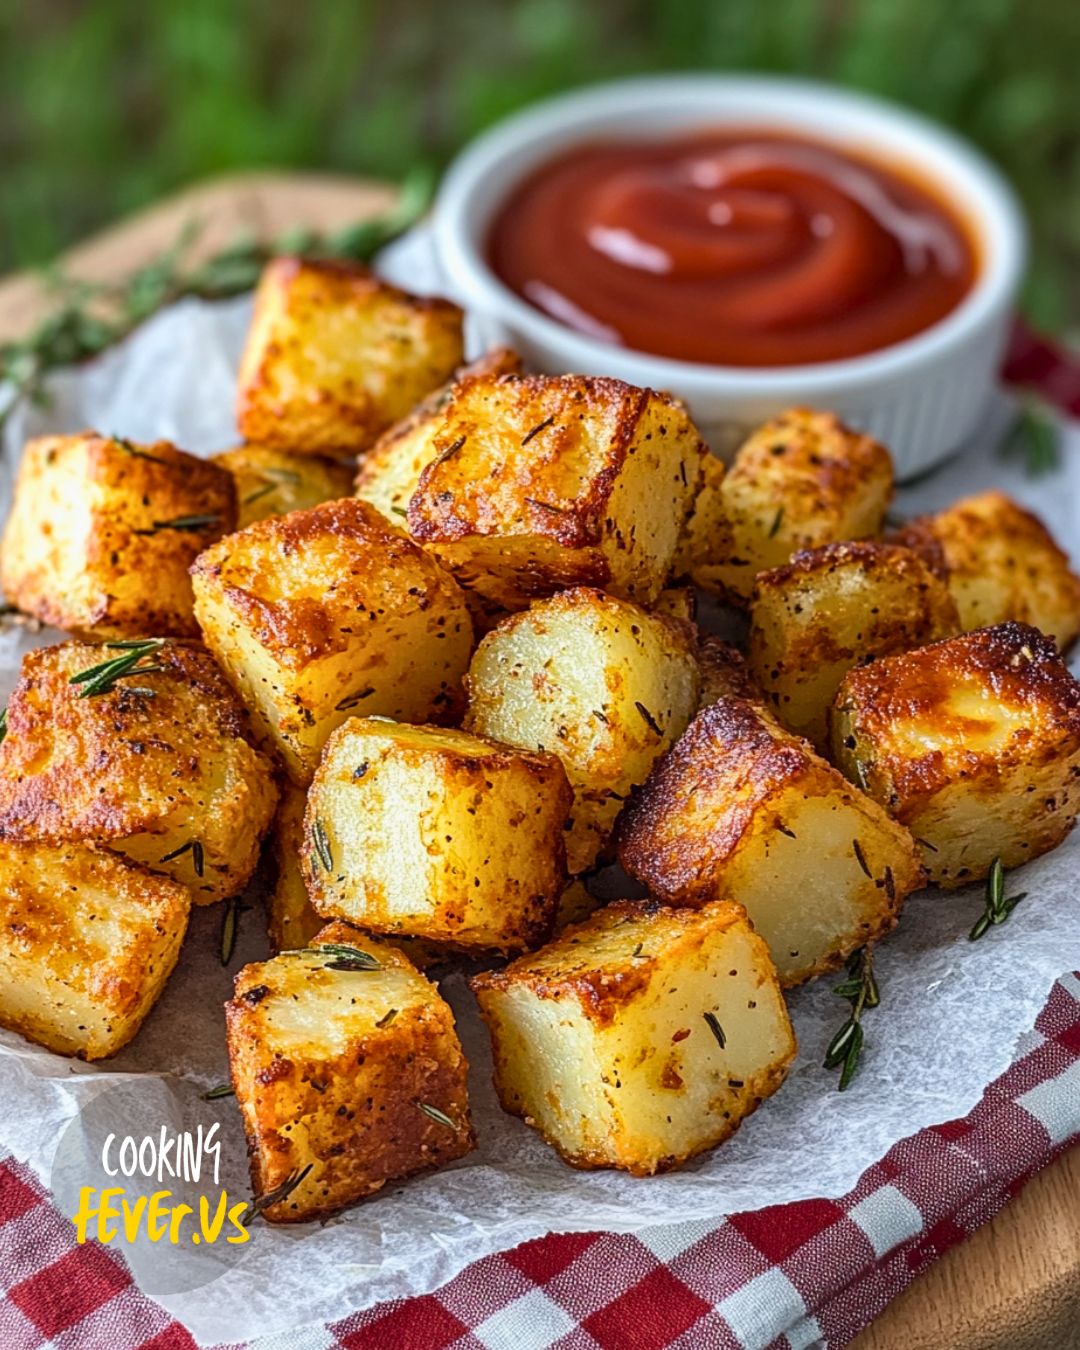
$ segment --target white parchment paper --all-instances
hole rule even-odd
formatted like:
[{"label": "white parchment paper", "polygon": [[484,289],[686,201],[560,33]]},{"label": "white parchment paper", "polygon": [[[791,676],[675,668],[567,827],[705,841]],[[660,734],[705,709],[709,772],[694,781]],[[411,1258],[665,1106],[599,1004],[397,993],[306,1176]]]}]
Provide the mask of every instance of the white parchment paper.
[{"label": "white parchment paper", "polygon": [[[525,1125],[500,1113],[491,1086],[488,1041],[460,977],[445,980],[472,1068],[471,1088],[480,1148],[446,1170],[388,1190],[326,1224],[280,1229],[257,1223],[254,1239],[194,1290],[162,1293],[151,1274],[143,1283],[203,1343],[242,1340],[331,1319],[382,1300],[430,1291],[478,1257],[554,1230],[635,1230],[678,1224],[667,1240],[682,1247],[727,1213],[814,1196],[840,1196],[897,1141],[923,1127],[965,1114],[1014,1058],[1058,976],[1080,967],[1079,834],[1010,878],[1010,886],[1030,892],[1009,923],[973,945],[966,936],[982,907],[981,888],[950,894],[925,893],[908,901],[900,929],[877,953],[883,1005],[866,1016],[867,1048],[857,1081],[841,1096],[821,1054],[847,1010],[826,980],[794,992],[791,1002],[801,1052],[787,1085],[722,1148],[671,1175],[645,1180],[568,1169]],[[267,953],[263,913],[255,906],[243,916],[237,956],[226,972],[217,957],[220,910],[196,910],[184,952],[164,997],[131,1047],[99,1067],[82,1065],[40,1051],[14,1035],[0,1032],[0,1147],[29,1162],[46,1181],[65,1125],[76,1138],[91,1102],[117,1115],[133,1135],[156,1134],[169,1114],[227,1076],[222,1009],[236,968]],[[54,378],[52,408],[23,411],[11,422],[0,462],[0,516],[8,511],[13,466],[25,435],[90,427],[138,439],[165,436],[200,454],[233,442],[232,381],[249,311],[247,300],[215,305],[186,301],[150,321],[129,342],[86,367]],[[961,457],[898,496],[897,512],[909,515],[994,483],[1038,510],[1068,548],[1080,550],[1080,431],[1070,431],[1060,472],[1034,482],[993,453],[1003,425],[1000,407]],[[243,1138],[234,1102],[226,1099],[200,1109],[223,1123],[223,1184],[239,1196],[248,1193]],[[59,637],[14,630],[0,636],[0,691],[6,698],[25,647]],[[397,253],[394,276],[424,290],[416,248]]]}]

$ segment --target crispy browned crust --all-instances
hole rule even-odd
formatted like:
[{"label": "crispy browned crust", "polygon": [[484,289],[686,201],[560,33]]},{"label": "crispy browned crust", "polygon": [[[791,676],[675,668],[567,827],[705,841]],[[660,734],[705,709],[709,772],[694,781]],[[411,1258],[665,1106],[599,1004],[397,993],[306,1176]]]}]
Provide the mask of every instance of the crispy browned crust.
[{"label": "crispy browned crust", "polygon": [[[280,257],[267,264],[256,292],[255,311],[238,375],[237,424],[244,439],[301,453],[350,454],[365,450],[420,399],[444,382],[462,358],[462,310],[447,300],[414,296],[391,286],[360,265],[339,261],[307,261],[294,257]],[[339,369],[343,356],[336,326],[324,326],[322,317],[339,312],[366,316],[370,335],[346,370]],[[386,347],[395,325],[381,332],[385,314],[394,314],[402,331],[408,329],[396,352]],[[379,356],[379,369],[374,370],[371,355]]]},{"label": "crispy browned crust", "polygon": [[[433,988],[430,1003],[403,1011],[388,1025],[351,1038],[342,1052],[330,1056],[312,1055],[293,1060],[276,1050],[264,1014],[267,1000],[288,978],[288,965],[263,963],[243,968],[236,977],[234,998],[224,1005],[231,1075],[245,1127],[254,1194],[261,1197],[278,1187],[312,1154],[325,1166],[320,1181],[322,1201],[298,1189],[262,1214],[273,1223],[305,1222],[326,1217],[380,1189],[386,1182],[433,1169],[464,1155],[475,1147],[466,1086],[468,1066],[456,1037],[452,1012]],[[311,942],[363,946],[366,934],[341,921],[326,925]],[[436,1105],[457,1123],[452,1131],[417,1108],[418,1101]],[[410,964],[400,952],[379,944],[379,961]],[[293,1122],[305,1122],[306,1146],[291,1140]],[[303,998],[301,984],[289,996]]]},{"label": "crispy browned crust", "polygon": [[[243,848],[245,875],[226,874],[230,890],[241,890],[256,862],[258,840],[269,825],[277,795],[271,762],[251,745],[244,710],[209,653],[200,644],[172,639],[153,653],[153,664],[165,669],[118,682],[110,692],[84,699],[70,677],[118,654],[115,650],[73,642],[33,650],[24,657],[20,677],[8,703],[7,735],[0,747],[0,840],[57,844],[73,840],[106,844],[145,832],[160,833],[187,813],[192,838],[215,833]],[[218,861],[207,846],[207,887]],[[131,685],[154,689],[153,697],[141,696]]]},{"label": "crispy browned crust", "polygon": [[365,487],[414,435],[421,426],[436,417],[451,401],[458,386],[472,378],[486,376],[521,375],[523,368],[521,357],[509,347],[498,346],[490,349],[474,360],[459,366],[447,382],[420,401],[410,413],[383,433],[371,449],[360,457],[355,480],[356,490]]},{"label": "crispy browned crust", "polygon": [[1011,619],[1030,624],[1056,636],[1060,648],[1068,647],[1080,631],[1080,578],[1071,569],[1068,558],[1039,518],[1000,491],[988,491],[961,500],[940,512],[915,518],[889,537],[895,542],[917,551],[933,569],[951,583],[964,629],[984,627]]},{"label": "crispy browned crust", "polygon": [[800,497],[806,505],[801,514],[812,515],[815,509],[828,510],[834,502],[851,498],[875,477],[893,474],[892,460],[886,448],[869,436],[848,426],[834,413],[797,406],[782,413],[756,430],[738,450],[731,472],[751,480],[761,473],[769,480],[777,464],[785,466],[800,483]]},{"label": "crispy browned crust", "polygon": [[[56,847],[0,843],[0,959],[10,974],[12,960],[30,963],[41,972],[72,986],[84,985],[83,994],[109,1023],[109,1047],[83,1048],[77,1057],[92,1060],[116,1054],[136,1033],[175,966],[187,926],[191,900],[186,888],[170,879],[150,873],[109,852],[68,845]],[[101,890],[115,905],[121,901],[142,911],[142,928],[128,928],[122,946],[103,950],[103,924],[85,924],[67,896],[85,890]],[[46,1034],[39,1022],[8,1014],[0,994],[0,1023],[61,1054],[73,1053]],[[36,1011],[47,1021],[49,1004],[47,994]],[[131,1022],[122,1033],[117,1028],[124,1022]]]},{"label": "crispy browned crust", "polygon": [[[632,445],[637,425],[653,394],[614,379],[577,376],[492,376],[471,379],[460,389],[434,442],[436,457],[423,472],[408,511],[409,532],[422,542],[451,542],[471,536],[509,532],[547,537],[567,549],[586,549],[601,543],[606,506],[613,486]],[[515,429],[521,442],[549,417],[554,423],[528,441],[527,452],[506,462],[507,473],[475,472],[480,468],[464,450],[470,436],[487,418],[486,404],[494,395],[503,427]],[[605,438],[604,462],[585,483],[576,474],[568,494],[559,471],[583,446],[580,424],[586,409],[602,413]],[[459,451],[450,450],[463,436],[467,439]],[[606,574],[595,578],[597,585],[608,579]]]},{"label": "crispy browned crust", "polygon": [[[5,530],[0,565],[4,590],[11,602],[44,622],[90,639],[156,634],[197,637],[188,567],[201,550],[236,526],[237,496],[233,477],[219,466],[184,452],[165,440],[136,446],[133,454],[115,439],[84,431],[76,435],[39,438],[28,443],[20,467],[13,505]],[[160,528],[163,521],[205,516],[212,519],[199,529]],[[53,531],[59,532],[54,548],[41,548]],[[79,553],[71,553],[72,537],[83,540]]]},{"label": "crispy browned crust", "polygon": [[[715,893],[714,871],[733,854],[767,800],[805,770],[811,753],[809,745],[772,727],[752,703],[744,699],[724,696],[700,712],[677,743],[661,758],[649,779],[624,807],[616,828],[616,847],[623,866],[656,895],[672,903],[701,904]],[[684,804],[697,799],[714,801],[722,805],[715,813],[706,839],[686,836]]]},{"label": "crispy browned crust", "polygon": [[[1031,727],[1015,735],[1005,758],[1033,769],[1052,762],[1080,744],[1080,686],[1062,661],[1053,641],[1027,625],[1012,621],[950,638],[917,650],[881,660],[849,672],[836,696],[836,714],[854,717],[859,739],[876,748],[875,756],[862,765],[871,794],[906,819],[917,804],[946,787],[959,771],[972,780],[1001,771],[1002,757],[963,748],[965,739],[978,733],[982,724],[968,708],[961,712],[950,701],[959,681],[974,678],[988,699],[987,718],[993,718],[993,704],[1029,709]],[[914,759],[892,749],[894,727],[914,721],[939,733],[941,748],[927,745],[925,753]],[[836,747],[842,762],[845,745]]]},{"label": "crispy browned crust", "polygon": [[[487,991],[503,991],[525,984],[537,998],[557,1000],[570,995],[577,999],[586,1015],[598,1028],[612,1025],[630,1000],[648,986],[671,952],[668,946],[660,956],[641,957],[616,965],[596,965],[587,945],[592,934],[623,922],[633,924],[660,916],[676,931],[671,941],[677,942],[679,926],[692,927],[700,918],[697,908],[673,908],[653,899],[624,899],[610,902],[580,922],[568,925],[540,954],[546,959],[538,965],[535,953],[527,953],[501,969],[483,972],[469,979],[470,987],[478,997]],[[735,902],[719,902],[715,927],[716,932],[747,920],[744,909]]]},{"label": "crispy browned crust", "polygon": [[[211,589],[219,589],[229,607],[282,667],[298,672],[313,660],[347,649],[355,637],[338,619],[351,609],[364,616],[367,585],[397,568],[409,567],[408,603],[423,610],[440,603],[460,610],[462,622],[468,622],[464,598],[454,580],[400,530],[389,524],[372,505],[355,498],[348,498],[257,522],[200,554],[191,572]],[[304,554],[315,542],[336,537],[352,548],[352,560],[347,572],[325,577],[326,589],[324,594],[282,595],[276,599],[267,598],[277,561]]]}]

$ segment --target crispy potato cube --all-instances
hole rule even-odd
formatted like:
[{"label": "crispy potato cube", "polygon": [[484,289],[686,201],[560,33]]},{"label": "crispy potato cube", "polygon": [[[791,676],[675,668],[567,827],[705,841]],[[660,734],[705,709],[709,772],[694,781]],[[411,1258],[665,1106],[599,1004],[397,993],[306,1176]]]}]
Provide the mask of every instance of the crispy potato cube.
[{"label": "crispy potato cube", "polygon": [[573,798],[565,773],[556,755],[521,751],[458,731],[398,724],[381,719],[354,718],[332,735],[309,793],[305,825],[303,872],[314,908],[327,917],[341,917],[375,932],[419,936],[471,950],[517,952],[543,941],[551,931],[566,874],[563,829]]},{"label": "crispy potato cube", "polygon": [[[302,869],[306,791],[286,782],[272,832],[273,853],[277,871],[274,885],[268,897],[268,935],[274,953],[302,949],[327,922],[311,905]],[[445,962],[452,949],[423,939],[394,935],[394,945],[421,971]]]},{"label": "crispy potato cube", "polygon": [[349,466],[315,455],[302,455],[264,446],[241,445],[215,455],[211,462],[228,471],[235,480],[238,497],[238,515],[235,528],[243,528],[256,521],[295,510],[311,508],[325,501],[338,499],[350,495],[352,475]]},{"label": "crispy potato cube", "polygon": [[764,705],[765,700],[762,691],[754,679],[742,654],[736,647],[715,635],[707,635],[698,640],[696,655],[700,678],[700,693],[697,712],[722,698],[733,697]]},{"label": "crispy potato cube", "polygon": [[769,946],[783,985],[792,985],[839,966],[854,950],[892,930],[905,897],[922,883],[922,870],[914,841],[879,805],[851,787],[840,773],[763,711],[744,700],[725,698],[702,711],[627,807],[619,824],[619,857],[625,868],[657,897],[674,904],[698,905],[714,899],[738,899]]},{"label": "crispy potato cube", "polygon": [[245,441],[295,452],[349,456],[367,450],[381,434],[450,376],[462,359],[462,311],[447,300],[414,297],[379,280],[364,267],[341,262],[306,262],[296,258],[278,258],[267,265],[256,292],[255,308],[238,376],[237,424]]},{"label": "crispy potato cube", "polygon": [[756,572],[785,564],[795,552],[833,542],[878,535],[893,491],[893,465],[887,450],[877,442],[844,426],[834,414],[794,408],[758,429],[738,450],[733,464],[720,486],[720,509],[730,534],[727,560],[710,560],[707,577],[709,589],[722,591],[734,603],[746,603],[751,598]]},{"label": "crispy potato cube", "polygon": [[259,522],[227,538],[199,557],[193,570],[197,613],[206,641],[252,713],[256,726],[281,755],[291,778],[300,785],[310,781],[327,738],[338,725],[359,712],[416,721],[453,718],[460,704],[462,680],[472,648],[472,625],[461,590],[436,562],[365,503],[351,498]]},{"label": "crispy potato cube", "polygon": [[459,384],[472,377],[484,375],[520,374],[522,367],[521,358],[508,347],[496,347],[457,371],[453,379],[423,400],[408,416],[384,433],[362,459],[356,476],[355,489],[357,496],[373,505],[394,524],[399,524],[406,515],[409,502],[418,484],[422,471],[435,456],[434,437],[442,425],[442,412],[452,400]]},{"label": "crispy potato cube", "polygon": [[530,600],[579,584],[595,585],[649,607],[657,598],[668,576],[682,525],[698,485],[704,448],[682,405],[667,396],[609,379],[578,376],[489,376],[470,379],[456,389],[432,441],[437,456],[423,471],[408,507],[409,534],[435,552],[465,585],[510,610],[521,610]]},{"label": "crispy potato cube", "polygon": [[669,1169],[729,1138],[743,1119],[780,1086],[797,1047],[767,948],[737,903],[717,902],[697,910],[668,908],[651,901],[621,901],[607,906],[539,952],[522,957],[503,970],[476,976],[471,983],[492,1036],[497,1091],[504,1109],[524,1117],[572,1166],[617,1167],[642,1176]]},{"label": "crispy potato cube", "polygon": [[189,568],[200,550],[235,527],[237,508],[234,480],[222,468],[180,451],[167,441],[143,445],[84,432],[76,435],[43,437],[28,443],[20,464],[12,507],[0,547],[0,579],[9,602],[44,622],[90,640],[145,635],[197,636]]},{"label": "crispy potato cube", "polygon": [[467,1093],[467,1068],[451,1010],[435,988],[394,946],[377,942],[345,923],[324,926],[306,951],[284,953],[268,961],[245,966],[236,977],[234,998],[224,1006],[232,1079],[248,1138],[252,1179],[256,1195],[264,1196],[301,1177],[288,1194],[262,1212],[271,1222],[300,1222],[325,1216],[380,1189],[385,1183],[448,1163],[474,1148]]},{"label": "crispy potato cube", "polygon": [[0,1024],[57,1053],[93,1060],[114,1054],[133,1038],[160,995],[178,957],[188,921],[191,897],[184,886],[135,866],[110,853],[71,845],[56,847],[2,843],[0,855]]},{"label": "crispy potato cube", "polygon": [[880,657],[915,648],[960,631],[956,607],[943,580],[912,550],[872,541],[830,544],[796,554],[790,564],[758,574],[751,610],[748,665],[771,710],[787,728],[807,738],[823,753],[828,743],[828,712],[842,679],[849,669]]},{"label": "crispy potato cube", "polygon": [[657,757],[682,734],[698,703],[699,681],[692,630],[680,622],[649,613],[597,590],[578,588],[538,603],[502,623],[479,644],[468,673],[466,729],[510,745],[553,752],[561,759],[574,792],[572,819],[567,823],[567,859],[571,874],[582,873],[595,862],[631,789],[644,781]]},{"label": "crispy potato cube", "polygon": [[70,681],[105,661],[130,655],[127,650],[71,642],[28,652],[7,708],[7,734],[0,747],[0,840],[62,845],[73,841],[115,850],[190,887],[195,904],[207,904],[241,892],[257,865],[261,840],[273,817],[278,795],[271,762],[250,744],[244,711],[208,652],[194,643],[164,639],[107,691],[83,698],[92,685]]},{"label": "crispy potato cube", "polygon": [[720,579],[718,570],[733,556],[733,541],[725,513],[722,486],[727,471],[724,462],[711,453],[703,456],[701,481],[689,514],[684,523],[672,569],[674,576],[688,578],[702,589],[715,594],[724,595],[726,589]]},{"label": "crispy potato cube", "polygon": [[892,537],[899,543],[916,550],[946,576],[964,631],[995,625],[1011,619],[1026,623],[1055,638],[1060,649],[1068,647],[1080,632],[1080,579],[1070,568],[1068,559],[1039,519],[999,491],[989,491],[965,499],[936,514],[914,519]]},{"label": "crispy potato cube", "polygon": [[931,881],[953,888],[984,877],[997,857],[1010,869],[1058,846],[1073,827],[1080,805],[1080,686],[1058,656],[1053,641],[1029,627],[1012,621],[881,660],[849,673],[840,688],[832,715],[832,744],[836,764],[911,831],[920,846]]}]

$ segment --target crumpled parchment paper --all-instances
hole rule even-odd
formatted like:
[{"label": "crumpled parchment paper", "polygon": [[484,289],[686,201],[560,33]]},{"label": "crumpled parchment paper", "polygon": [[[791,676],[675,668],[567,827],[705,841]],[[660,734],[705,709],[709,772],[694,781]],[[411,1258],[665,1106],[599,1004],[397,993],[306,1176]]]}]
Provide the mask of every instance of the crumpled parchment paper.
[{"label": "crumpled parchment paper", "polygon": [[[393,1187],[326,1224],[275,1229],[259,1222],[247,1247],[208,1254],[192,1289],[153,1263],[181,1261],[174,1248],[160,1247],[134,1264],[141,1283],[203,1343],[240,1340],[330,1319],[389,1298],[429,1292],[476,1258],[555,1230],[634,1230],[678,1224],[668,1239],[685,1246],[727,1213],[817,1196],[839,1196],[898,1140],[928,1125],[964,1115],[1015,1056],[1058,976],[1080,966],[1080,834],[1010,877],[1010,886],[1030,893],[1007,924],[973,945],[966,935],[983,906],[982,889],[916,896],[907,903],[900,929],[876,954],[883,1004],[865,1016],[867,1044],[858,1078],[843,1096],[821,1064],[824,1048],[847,1012],[827,979],[795,991],[790,1001],[801,1051],[789,1081],[726,1145],[675,1173],[647,1180],[571,1170],[522,1123],[501,1113],[493,1094],[487,1037],[459,976],[445,981],[472,1068],[471,1087],[480,1148],[446,1170]],[[248,1193],[244,1142],[234,1101],[198,1102],[200,1091],[227,1078],[222,1007],[240,964],[267,954],[263,913],[257,905],[244,914],[236,957],[229,972],[219,962],[220,909],[196,909],[183,955],[162,1000],[133,1044],[113,1060],[92,1067],[55,1056],[0,1032],[0,1147],[29,1162],[47,1182],[64,1131],[67,1158],[92,1113],[139,1137],[181,1118],[222,1122],[224,1184],[239,1197]],[[26,435],[88,427],[137,439],[166,437],[199,454],[233,443],[232,381],[249,313],[249,300],[216,305],[186,300],[151,320],[125,344],[80,370],[55,376],[51,408],[22,410],[11,422],[0,462],[0,516],[9,508],[12,472]],[[1067,548],[1080,547],[1080,430],[1072,428],[1059,472],[1034,481],[995,454],[1004,414],[998,407],[962,456],[898,496],[900,515],[931,508],[988,485],[1000,485],[1037,510]],[[0,636],[0,692],[6,698],[26,646],[59,638],[15,629]],[[420,240],[398,249],[387,264],[397,278],[422,291],[430,281]]]}]

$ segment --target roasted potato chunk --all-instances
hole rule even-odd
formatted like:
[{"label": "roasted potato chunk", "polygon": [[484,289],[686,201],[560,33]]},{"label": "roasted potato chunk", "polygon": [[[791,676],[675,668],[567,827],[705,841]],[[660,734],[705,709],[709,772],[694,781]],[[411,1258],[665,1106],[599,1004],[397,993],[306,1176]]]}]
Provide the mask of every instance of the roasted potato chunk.
[{"label": "roasted potato chunk", "polygon": [[770,715],[746,701],[728,697],[703,710],[624,811],[618,830],[619,857],[626,870],[658,897],[672,904],[697,905],[716,899],[739,899],[769,947],[783,985],[793,985],[840,965],[854,950],[894,928],[903,899],[923,881],[915,841],[875,802],[855,790],[803,740],[786,732]]},{"label": "roasted potato chunk", "polygon": [[1055,848],[1072,829],[1080,804],[1080,686],[1059,658],[1053,641],[1029,627],[1012,621],[882,660],[849,673],[840,687],[832,717],[832,744],[836,764],[915,835],[931,880],[944,887],[957,887],[985,876],[996,858],[1010,869]]},{"label": "roasted potato chunk", "polygon": [[509,348],[497,347],[457,371],[453,379],[423,400],[409,415],[382,435],[372,449],[364,455],[356,475],[355,490],[357,496],[373,505],[396,525],[406,516],[409,502],[418,484],[422,471],[435,457],[434,438],[442,424],[442,412],[452,400],[459,384],[472,377],[484,375],[520,374],[521,358]]},{"label": "roasted potato chunk", "polygon": [[[268,935],[274,953],[303,949],[327,922],[310,903],[301,865],[304,834],[304,815],[307,795],[305,790],[286,782],[272,832],[273,852],[277,870],[274,885],[268,897]],[[394,936],[394,944],[419,970],[426,970],[445,961],[452,949],[422,939]]]},{"label": "roasted potato chunk", "polygon": [[842,679],[849,669],[880,657],[915,648],[960,631],[956,607],[943,580],[912,550],[872,541],[828,545],[796,554],[790,564],[758,574],[751,610],[748,665],[771,710],[787,728],[807,738],[823,753],[828,744],[828,712]]},{"label": "roasted potato chunk", "polygon": [[365,451],[387,429],[448,378],[462,359],[462,311],[447,300],[414,297],[381,281],[364,267],[342,262],[310,262],[285,257],[268,263],[256,292],[254,313],[239,371],[236,422],[245,441],[293,452],[348,456]]},{"label": "roasted potato chunk", "polygon": [[44,622],[88,639],[154,635],[197,636],[189,568],[200,550],[235,527],[237,507],[233,478],[219,467],[181,451],[167,441],[143,445],[84,432],[76,435],[43,437],[28,443],[19,468],[13,503],[0,548],[0,579],[9,602]]},{"label": "roasted potato chunk", "polygon": [[236,976],[234,998],[224,1006],[232,1079],[248,1138],[252,1179],[256,1195],[266,1196],[292,1179],[301,1178],[285,1197],[261,1211],[271,1222],[298,1222],[324,1217],[396,1180],[459,1158],[474,1147],[467,1095],[467,1069],[451,1011],[434,986],[393,946],[375,941],[345,923],[324,926],[306,951],[284,953],[268,961],[249,965]]},{"label": "roasted potato chunk", "polygon": [[745,699],[753,703],[764,704],[764,695],[754,679],[741,652],[731,644],[714,635],[707,635],[698,640],[696,655],[700,678],[698,711],[727,696]]},{"label": "roasted potato chunk", "polygon": [[358,712],[421,722],[454,717],[461,701],[461,683],[472,648],[472,625],[460,587],[434,561],[366,503],[351,498],[259,522],[227,538],[199,557],[193,570],[197,614],[207,643],[254,716],[256,727],[282,757],[290,777],[300,786],[310,781],[327,738],[336,727]]},{"label": "roasted potato chunk", "polygon": [[939,513],[914,519],[892,537],[899,543],[922,553],[930,565],[944,573],[959,612],[961,627],[966,631],[1014,620],[1029,624],[1054,638],[1061,649],[1068,647],[1080,632],[1080,578],[1071,571],[1068,560],[1040,520],[1001,492],[989,491],[965,499]]},{"label": "roasted potato chunk", "polygon": [[544,940],[551,931],[566,875],[563,829],[573,798],[563,767],[555,755],[520,751],[459,731],[395,724],[382,719],[353,718],[331,737],[309,793],[305,826],[304,875],[313,906],[327,917],[342,917],[375,932],[423,937],[473,950],[519,952]]},{"label": "roasted potato chunk", "polygon": [[0,844],[0,1024],[57,1053],[95,1060],[114,1054],[133,1038],[159,997],[176,962],[187,927],[191,899],[186,887],[133,865],[108,852],[71,845],[59,846]]},{"label": "roasted potato chunk", "polygon": [[[207,651],[193,643],[158,639],[140,648],[97,647],[74,642],[32,650],[23,658],[21,674],[7,706],[7,734],[0,747],[0,841],[61,845],[75,842],[112,849],[189,886],[195,904],[208,904],[242,891],[257,865],[261,840],[272,819],[278,796],[271,762],[250,744],[243,709]],[[81,676],[104,663],[135,657],[138,662],[101,693]]]},{"label": "roasted potato chunk", "polygon": [[523,1116],[574,1167],[617,1167],[642,1176],[669,1169],[725,1140],[746,1116],[778,1088],[796,1051],[794,1035],[765,943],[755,934],[740,904],[717,902],[697,910],[671,909],[649,901],[618,901],[600,910],[542,950],[470,981],[492,1036],[497,1090],[504,1110]]},{"label": "roasted potato chunk", "polygon": [[682,734],[696,707],[700,685],[692,629],[678,621],[651,614],[597,590],[577,588],[541,602],[502,623],[479,644],[467,676],[468,702],[465,724],[469,730],[512,746],[554,752],[562,761],[574,791],[572,818],[567,824],[567,859],[571,873],[582,873],[595,862],[632,787],[644,781],[657,757]]},{"label": "roasted potato chunk", "polygon": [[409,534],[435,552],[464,585],[509,610],[521,610],[532,600],[578,584],[594,585],[648,607],[656,600],[667,579],[684,519],[697,488],[704,448],[683,407],[669,397],[608,379],[573,376],[492,376],[469,379],[457,388],[431,441],[437,457],[424,469],[408,507]]},{"label": "roasted potato chunk", "polygon": [[794,552],[828,543],[878,535],[893,491],[893,466],[888,452],[877,442],[844,426],[834,414],[795,408],[761,427],[740,448],[719,489],[719,507],[729,533],[729,554],[725,560],[710,559],[707,577],[695,576],[698,583],[722,592],[735,603],[746,603],[751,598],[756,572],[786,564]]},{"label": "roasted potato chunk", "polygon": [[235,480],[238,497],[238,515],[235,528],[243,528],[256,521],[295,510],[311,508],[325,501],[338,499],[350,495],[352,472],[346,465],[314,455],[301,455],[264,446],[242,445],[215,455],[211,462],[228,471]]},{"label": "roasted potato chunk", "polygon": [[717,572],[733,557],[733,538],[726,519],[722,486],[726,473],[725,463],[711,453],[703,457],[700,484],[689,514],[684,523],[672,569],[673,575],[690,579],[702,589],[723,596],[726,590]]}]

